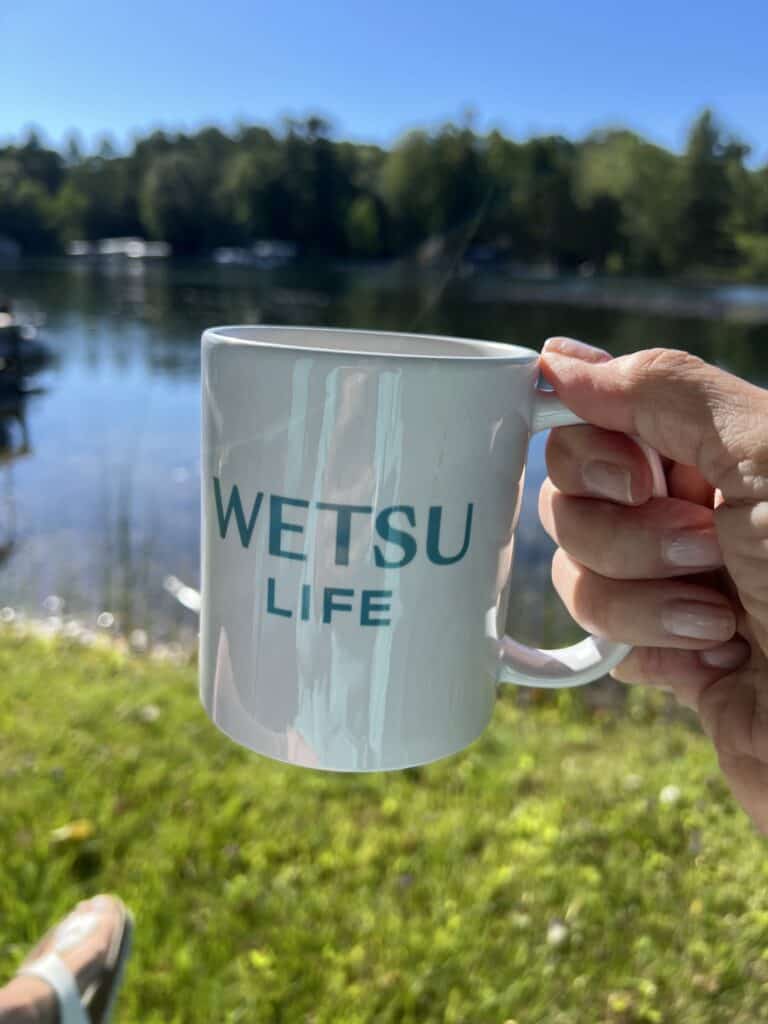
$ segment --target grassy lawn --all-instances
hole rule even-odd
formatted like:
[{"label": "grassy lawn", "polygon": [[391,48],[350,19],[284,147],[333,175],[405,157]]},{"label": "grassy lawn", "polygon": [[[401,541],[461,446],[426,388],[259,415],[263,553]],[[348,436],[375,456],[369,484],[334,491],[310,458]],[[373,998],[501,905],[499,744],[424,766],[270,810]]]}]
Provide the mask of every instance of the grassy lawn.
[{"label": "grassy lawn", "polygon": [[[519,706],[512,690],[505,691],[486,736],[465,753],[428,768],[381,776],[332,776],[273,764],[234,746],[212,727],[197,704],[195,671],[0,635],[0,957],[7,977],[39,934],[77,900],[102,889],[118,891],[137,914],[136,942],[117,1021],[150,1024],[437,1022],[552,1024],[768,1021],[768,864],[764,845],[729,799],[707,743],[685,722],[668,715],[661,700],[634,690],[623,714],[588,712],[580,698],[567,694]],[[82,819],[88,822],[68,840],[56,829]]]}]

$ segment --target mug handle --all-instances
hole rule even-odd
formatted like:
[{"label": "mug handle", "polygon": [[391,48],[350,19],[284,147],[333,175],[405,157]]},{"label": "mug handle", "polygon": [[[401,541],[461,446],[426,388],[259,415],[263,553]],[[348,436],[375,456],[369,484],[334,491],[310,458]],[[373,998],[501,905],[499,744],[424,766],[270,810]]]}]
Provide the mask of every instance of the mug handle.
[{"label": "mug handle", "polygon": [[[559,689],[585,685],[608,673],[620,663],[631,650],[631,646],[591,635],[581,641],[564,649],[544,650],[526,646],[506,635],[499,642],[499,682],[541,688]],[[538,390],[535,397],[531,430],[532,434],[554,427],[584,424],[584,420],[578,417],[563,405],[552,392]],[[652,473],[654,496],[667,496],[667,490],[665,474],[658,453],[637,438],[633,438],[645,455]]]}]

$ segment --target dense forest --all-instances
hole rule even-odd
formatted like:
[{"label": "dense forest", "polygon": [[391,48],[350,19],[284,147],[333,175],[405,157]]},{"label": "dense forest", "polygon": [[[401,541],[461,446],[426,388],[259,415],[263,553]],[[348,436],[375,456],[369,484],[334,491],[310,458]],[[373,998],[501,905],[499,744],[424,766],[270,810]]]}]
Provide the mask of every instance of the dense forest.
[{"label": "dense forest", "polygon": [[749,148],[727,133],[708,110],[692,124],[684,152],[676,155],[627,130],[598,131],[577,142],[556,135],[515,142],[496,131],[481,135],[468,123],[409,133],[390,149],[336,140],[325,120],[286,121],[278,131],[244,125],[229,133],[212,126],[187,135],[157,131],[136,140],[125,153],[104,142],[95,153],[84,153],[74,137],[61,153],[44,145],[33,131],[18,143],[0,146],[0,235],[16,241],[25,255],[61,252],[69,240],[133,235],[169,241],[176,255],[197,256],[217,246],[244,245],[265,238],[294,242],[302,255],[345,259],[407,257],[457,246],[479,258],[506,260],[520,266],[545,264],[565,271],[585,266],[601,272],[651,274],[717,274],[750,279],[768,278],[768,168],[748,167]]}]

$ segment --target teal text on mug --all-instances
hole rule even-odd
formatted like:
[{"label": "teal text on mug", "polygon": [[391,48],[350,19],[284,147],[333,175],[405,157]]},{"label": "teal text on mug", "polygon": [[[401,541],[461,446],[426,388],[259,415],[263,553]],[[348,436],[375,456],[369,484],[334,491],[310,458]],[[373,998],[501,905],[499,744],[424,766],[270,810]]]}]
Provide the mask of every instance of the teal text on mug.
[{"label": "teal text on mug", "polygon": [[[350,562],[350,541],[353,517],[362,520],[355,529],[371,530],[364,517],[373,517],[375,524],[375,539],[371,549],[371,557],[378,568],[400,569],[412,562],[419,553],[419,542],[414,534],[417,518],[415,507],[407,505],[395,505],[376,511],[372,507],[329,502],[317,502],[317,509],[333,516],[336,522],[332,564],[348,566]],[[286,509],[296,509],[298,514],[310,509],[310,500],[270,494],[265,527],[268,531],[267,551],[269,558],[284,558],[301,561],[317,560],[306,548],[288,547],[285,535],[305,534],[306,521],[290,521],[286,516]],[[258,492],[244,511],[240,485],[233,484],[226,500],[222,497],[222,486],[218,477],[212,477],[220,538],[226,540],[232,521],[244,549],[250,547],[264,499],[264,491]],[[423,556],[436,565],[454,565],[466,555],[470,544],[474,503],[469,502],[466,509],[464,533],[459,550],[446,554],[440,542],[444,511],[442,506],[431,506],[425,518],[427,525]],[[370,610],[387,611],[392,591],[365,589],[360,598],[360,626],[389,626],[392,619],[372,615]],[[357,596],[352,588],[324,587],[321,595],[322,621],[329,625],[335,612],[352,612],[355,606],[348,601]],[[290,607],[280,607],[277,602],[277,577],[271,574],[267,580],[267,613],[291,618],[294,613]],[[309,619],[314,601],[311,583],[304,582],[300,590],[300,616],[303,622]],[[403,521],[399,527],[393,522]]]},{"label": "teal text on mug", "polygon": [[481,734],[490,719],[499,682],[554,687],[581,685],[606,673],[626,655],[628,647],[592,637],[561,651],[532,650],[504,635],[514,540],[530,434],[550,426],[581,422],[549,393],[537,390],[538,354],[532,350],[492,342],[376,332],[258,326],[213,328],[204,333],[202,345],[202,586],[200,684],[202,703],[215,724],[236,741],[260,753],[293,764],[340,771],[395,770],[429,762],[463,749]]}]

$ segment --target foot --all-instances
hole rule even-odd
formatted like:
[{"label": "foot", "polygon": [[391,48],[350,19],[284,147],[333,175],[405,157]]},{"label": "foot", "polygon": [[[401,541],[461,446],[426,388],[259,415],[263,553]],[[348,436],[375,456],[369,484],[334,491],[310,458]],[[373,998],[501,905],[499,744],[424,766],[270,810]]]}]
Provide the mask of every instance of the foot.
[{"label": "foot", "polygon": [[[101,895],[92,899],[79,903],[73,912],[51,930],[25,960],[25,966],[52,952],[58,955],[74,977],[81,995],[85,996],[101,978],[117,931],[122,927],[124,911],[120,902],[113,896]],[[15,978],[0,991],[0,1024],[59,1024],[59,1010],[55,993],[43,979],[22,975]]]}]

